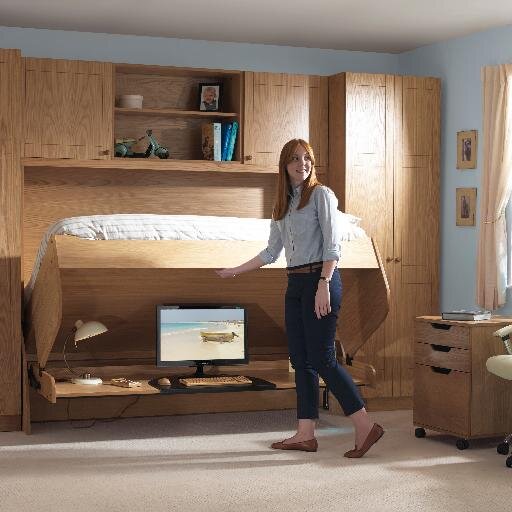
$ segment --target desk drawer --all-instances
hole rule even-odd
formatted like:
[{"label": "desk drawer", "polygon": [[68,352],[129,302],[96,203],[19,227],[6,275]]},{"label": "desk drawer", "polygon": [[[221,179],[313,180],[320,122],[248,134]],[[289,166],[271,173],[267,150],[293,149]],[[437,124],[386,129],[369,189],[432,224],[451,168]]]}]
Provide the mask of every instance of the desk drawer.
[{"label": "desk drawer", "polygon": [[422,343],[414,343],[414,349],[415,363],[429,366],[446,368],[463,372],[471,372],[471,367],[470,350],[443,345]]},{"label": "desk drawer", "polygon": [[417,321],[415,324],[415,341],[421,343],[433,344],[440,345],[463,348],[470,348],[470,332],[468,327],[450,324],[421,322]]},{"label": "desk drawer", "polygon": [[413,424],[436,428],[464,436],[470,435],[470,396],[471,374],[450,370],[438,369],[434,367],[416,364],[414,373],[413,416]]}]

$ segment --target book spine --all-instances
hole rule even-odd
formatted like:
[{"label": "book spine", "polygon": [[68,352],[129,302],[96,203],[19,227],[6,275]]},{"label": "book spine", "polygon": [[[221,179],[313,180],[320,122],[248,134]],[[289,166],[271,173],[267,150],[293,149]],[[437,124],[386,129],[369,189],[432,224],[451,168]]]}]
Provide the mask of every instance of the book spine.
[{"label": "book spine", "polygon": [[231,133],[232,127],[232,123],[223,123],[222,126],[222,151],[221,158],[223,161],[227,160],[227,157],[230,140]]},{"label": "book spine", "polygon": [[227,153],[226,160],[231,161],[233,157],[235,145],[238,129],[238,123],[239,122],[235,121],[232,123],[232,127],[230,136],[230,140]]},{"label": "book spine", "polygon": [[214,139],[213,126],[211,123],[206,123],[202,125],[202,152],[204,160],[213,160],[214,156],[213,150],[214,146],[213,143]]},{"label": "book spine", "polygon": [[213,151],[214,155],[213,160],[216,161],[221,161],[221,155],[222,151],[221,144],[221,123],[213,123]]}]

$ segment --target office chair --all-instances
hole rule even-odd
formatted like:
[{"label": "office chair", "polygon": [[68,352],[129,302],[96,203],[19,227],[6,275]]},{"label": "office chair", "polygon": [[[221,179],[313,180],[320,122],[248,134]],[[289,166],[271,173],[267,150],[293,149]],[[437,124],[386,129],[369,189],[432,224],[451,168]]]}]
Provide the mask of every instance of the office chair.
[{"label": "office chair", "polygon": [[[512,333],[512,325],[509,325],[494,332],[493,335],[500,338],[503,342],[507,351],[508,355],[499,355],[488,358],[486,364],[487,370],[491,373],[507,380],[512,380],[512,342],[509,340]],[[512,440],[512,432],[497,446],[497,453],[504,455],[508,455],[509,451],[509,446]],[[506,459],[506,466],[512,469],[512,455]]]}]

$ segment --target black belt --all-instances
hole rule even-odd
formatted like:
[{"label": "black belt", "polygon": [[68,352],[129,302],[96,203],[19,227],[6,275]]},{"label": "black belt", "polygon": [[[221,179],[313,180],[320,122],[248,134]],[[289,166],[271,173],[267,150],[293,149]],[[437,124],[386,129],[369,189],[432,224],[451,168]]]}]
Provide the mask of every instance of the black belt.
[{"label": "black belt", "polygon": [[312,273],[322,269],[323,265],[323,263],[311,263],[306,265],[294,268],[287,268],[287,274],[302,273]]}]

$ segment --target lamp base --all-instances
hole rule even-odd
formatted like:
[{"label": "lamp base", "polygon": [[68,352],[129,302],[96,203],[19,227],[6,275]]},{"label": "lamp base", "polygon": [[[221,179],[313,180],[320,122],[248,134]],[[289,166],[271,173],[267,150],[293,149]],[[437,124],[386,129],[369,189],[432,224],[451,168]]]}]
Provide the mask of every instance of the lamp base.
[{"label": "lamp base", "polygon": [[102,384],[102,379],[100,378],[94,378],[87,374],[87,376],[85,376],[77,378],[74,378],[70,381],[75,384],[88,385],[98,385]]}]

